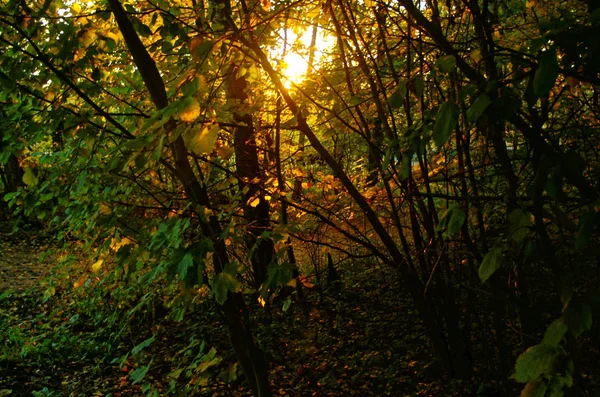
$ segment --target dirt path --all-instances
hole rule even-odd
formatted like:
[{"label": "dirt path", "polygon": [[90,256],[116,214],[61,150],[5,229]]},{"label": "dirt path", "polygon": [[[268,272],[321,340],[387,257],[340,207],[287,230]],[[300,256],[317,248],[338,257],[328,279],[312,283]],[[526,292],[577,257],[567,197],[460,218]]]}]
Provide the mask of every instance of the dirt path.
[{"label": "dirt path", "polygon": [[38,235],[39,231],[21,231],[13,233],[11,229],[11,225],[3,222],[0,226],[0,293],[10,289],[17,291],[22,291],[33,286],[37,283],[46,275],[50,268],[49,264],[40,262],[40,257],[49,250],[49,245],[46,237]]}]

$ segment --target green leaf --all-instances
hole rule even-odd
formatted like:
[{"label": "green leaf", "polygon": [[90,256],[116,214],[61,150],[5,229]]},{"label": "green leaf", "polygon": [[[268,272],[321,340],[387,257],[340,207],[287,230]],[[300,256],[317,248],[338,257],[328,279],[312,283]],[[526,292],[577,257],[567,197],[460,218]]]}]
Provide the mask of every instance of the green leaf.
[{"label": "green leaf", "polygon": [[28,167],[29,168],[25,168],[24,173],[22,179],[25,184],[29,187],[31,187],[36,186],[39,182],[38,178],[35,173],[35,172],[32,168]]},{"label": "green leaf", "polygon": [[286,312],[289,308],[292,302],[290,297],[288,297],[284,303],[282,308],[283,312]]},{"label": "green leaf", "polygon": [[458,204],[454,204],[452,214],[448,223],[448,235],[453,236],[460,232],[460,230],[464,223],[466,215],[464,211]]},{"label": "green leaf", "polygon": [[515,209],[509,213],[508,217],[508,221],[509,233],[511,239],[517,243],[521,243],[528,234],[531,223],[531,214],[527,212],[520,209]]},{"label": "green leaf", "polygon": [[422,75],[419,75],[414,78],[415,95],[419,98],[421,97],[424,91],[424,81]]},{"label": "green leaf", "polygon": [[184,280],[186,277],[188,273],[188,269],[193,266],[193,257],[191,253],[187,252],[183,257],[179,263],[178,266],[178,270],[179,280]]},{"label": "green leaf", "polygon": [[591,239],[596,225],[597,215],[594,211],[583,214],[579,223],[579,229],[576,235],[574,247],[578,250],[582,249]]},{"label": "green leaf", "polygon": [[433,134],[434,141],[437,147],[443,146],[448,140],[458,121],[460,110],[456,103],[452,102],[445,102],[440,108],[437,114]]},{"label": "green leaf", "polygon": [[152,35],[152,31],[148,26],[144,24],[136,18],[130,18],[138,34],[142,37],[148,37]]},{"label": "green leaf", "polygon": [[528,382],[536,379],[545,374],[549,374],[552,372],[554,360],[558,357],[559,351],[555,347],[548,345],[542,343],[531,347],[528,349],[518,357],[515,368],[515,374],[512,376],[519,382]]},{"label": "green leaf", "polygon": [[350,105],[355,106],[356,106],[364,102],[364,100],[362,97],[358,96],[352,96],[348,101]]},{"label": "green leaf", "polygon": [[402,180],[406,180],[409,176],[411,168],[413,155],[414,153],[410,150],[409,150],[403,154],[402,157],[401,167],[399,173],[399,178]]},{"label": "green leaf", "polygon": [[219,304],[223,304],[227,299],[227,295],[229,291],[234,292],[238,292],[241,288],[241,284],[236,278],[236,277],[226,272],[221,272],[213,278],[212,286],[214,294],[216,300]]},{"label": "green leaf", "polygon": [[389,145],[386,150],[386,153],[383,160],[382,164],[382,168],[383,170],[387,169],[387,168],[395,157],[396,154],[398,149],[398,140],[394,139]]},{"label": "green leaf", "polygon": [[283,263],[272,262],[268,267],[267,277],[260,291],[262,297],[266,299],[269,289],[274,289],[275,287],[289,284],[293,277],[293,266],[287,261],[281,262]]},{"label": "green leaf", "polygon": [[191,96],[185,96],[181,100],[177,102],[177,113],[180,120],[187,123],[191,123],[197,119],[200,115],[201,109],[200,105],[196,99]]},{"label": "green leaf", "polygon": [[503,257],[502,249],[498,247],[495,247],[488,252],[483,259],[478,272],[482,283],[485,283],[496,271],[502,265]]},{"label": "green leaf", "polygon": [[569,382],[567,378],[571,378],[571,386],[572,384],[572,379],[571,375],[567,373],[566,376],[554,376],[549,383],[546,393],[545,397],[563,397],[564,393],[563,389],[565,385],[569,387]]},{"label": "green leaf", "polygon": [[166,135],[162,135],[159,140],[159,142],[156,148],[153,152],[152,155],[152,159],[155,161],[161,160],[160,159],[162,155],[162,152],[164,145]]},{"label": "green leaf", "polygon": [[563,316],[553,322],[546,330],[543,338],[542,343],[550,346],[557,347],[561,341],[568,329],[568,327]]},{"label": "green leaf", "polygon": [[14,80],[14,79],[9,78],[7,75],[0,71],[0,86],[1,86],[7,90],[5,91],[11,91],[16,88],[16,84]]},{"label": "green leaf", "polygon": [[237,374],[238,363],[234,363],[229,365],[227,370],[224,370],[219,373],[219,377],[224,381],[227,383],[231,383],[237,380],[238,377]]},{"label": "green leaf", "polygon": [[205,58],[209,55],[213,47],[213,43],[214,42],[206,40],[208,41],[204,41],[200,42],[198,45],[192,47],[192,55],[197,59],[203,60]]},{"label": "green leaf", "polygon": [[197,78],[193,78],[193,79],[182,87],[182,93],[186,96],[191,96],[195,95],[198,91],[199,87],[199,79]]},{"label": "green leaf", "polygon": [[147,373],[152,362],[146,366],[143,366],[139,367],[130,373],[130,377],[133,381],[132,384],[136,384],[142,381],[145,376]]},{"label": "green leaf", "polygon": [[407,87],[405,83],[401,81],[397,87],[392,94],[388,99],[388,105],[393,109],[397,109],[402,107],[407,91]]},{"label": "green leaf", "polygon": [[568,327],[572,334],[576,337],[586,331],[591,330],[592,320],[592,315],[590,307],[587,303],[582,302],[577,297],[572,298],[563,311],[563,316]]},{"label": "green leaf", "polygon": [[443,73],[449,73],[453,71],[456,65],[456,60],[454,56],[452,55],[447,55],[441,57],[437,60],[435,64],[438,69]]},{"label": "green leaf", "polygon": [[474,123],[480,118],[483,113],[492,102],[490,98],[487,95],[483,94],[476,99],[466,113],[467,119],[470,123]]},{"label": "green leaf", "polygon": [[540,56],[538,68],[535,73],[533,81],[533,91],[536,97],[538,98],[549,93],[554,86],[559,73],[559,67],[558,67],[556,50],[553,48],[546,51],[542,52]]},{"label": "green leaf", "polygon": [[534,380],[529,382],[521,392],[520,397],[544,397],[547,387],[546,383],[542,380]]},{"label": "green leaf", "polygon": [[475,94],[476,93],[478,88],[476,84],[472,83],[473,84],[468,84],[462,87],[459,92],[458,94],[458,98],[460,102],[464,101],[469,97]]},{"label": "green leaf", "polygon": [[151,344],[155,341],[155,337],[153,335],[152,337],[145,340],[139,344],[134,347],[131,352],[132,355],[136,355],[145,348]]},{"label": "green leaf", "polygon": [[450,237],[460,232],[460,230],[464,223],[466,216],[465,212],[462,209],[459,204],[452,204],[440,219],[439,223],[435,230],[436,232],[440,232],[447,228],[447,233],[444,234]]}]

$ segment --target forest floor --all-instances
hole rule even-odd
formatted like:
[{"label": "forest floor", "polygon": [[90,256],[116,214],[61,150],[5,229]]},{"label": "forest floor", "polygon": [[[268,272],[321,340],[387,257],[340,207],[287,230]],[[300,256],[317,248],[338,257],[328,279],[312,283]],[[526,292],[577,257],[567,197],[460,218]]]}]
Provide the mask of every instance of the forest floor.
[{"label": "forest floor", "polygon": [[[100,278],[63,269],[56,273],[52,271],[58,252],[48,237],[33,230],[14,233],[1,224],[0,243],[0,340],[4,341],[0,347],[0,396],[229,396],[250,396],[243,377],[230,350],[226,330],[211,298],[184,309],[173,305],[167,310],[158,296],[134,288],[104,284]],[[492,392],[477,394],[487,386],[494,385],[480,372],[471,379],[463,381],[446,378],[433,360],[425,335],[406,296],[394,279],[375,276],[381,272],[374,268],[361,283],[378,283],[378,289],[365,285],[344,295],[342,306],[329,296],[309,290],[309,299],[313,304],[308,322],[303,318],[299,309],[293,305],[287,310],[275,303],[270,311],[252,307],[255,336],[270,364],[272,386],[275,395],[306,396],[501,396]]]}]

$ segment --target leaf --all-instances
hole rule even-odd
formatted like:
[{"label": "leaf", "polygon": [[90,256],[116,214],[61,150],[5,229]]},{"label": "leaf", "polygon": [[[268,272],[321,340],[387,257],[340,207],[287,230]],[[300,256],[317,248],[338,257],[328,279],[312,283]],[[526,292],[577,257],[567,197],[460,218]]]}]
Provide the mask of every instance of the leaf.
[{"label": "leaf", "polygon": [[350,105],[355,106],[356,106],[364,102],[364,100],[362,97],[358,96],[352,96],[348,101]]},{"label": "leaf", "polygon": [[241,288],[241,284],[235,277],[230,274],[226,272],[221,272],[214,277],[212,284],[213,292],[217,303],[222,304],[227,300],[227,295],[229,291],[234,292],[238,292]]},{"label": "leaf", "polygon": [[4,87],[7,91],[11,91],[16,88],[16,84],[14,80],[14,79],[9,78],[7,75],[0,71],[0,86]]},{"label": "leaf", "polygon": [[199,134],[196,129],[190,129],[184,132],[184,141],[189,150],[198,155],[206,154],[212,152],[219,130],[219,124],[209,124],[203,126],[203,127]]},{"label": "leaf", "polygon": [[190,52],[194,58],[194,59],[198,60],[202,60],[208,56],[213,47],[213,42],[204,39],[204,35],[198,35],[193,38],[190,45]]},{"label": "leaf", "polygon": [[130,373],[130,378],[134,381],[131,383],[136,384],[140,382],[141,382],[147,373],[152,362],[146,366],[143,366],[139,367]]},{"label": "leaf", "polygon": [[527,212],[520,209],[515,209],[509,213],[508,218],[508,225],[510,238],[517,243],[521,243],[529,232],[529,227],[531,224],[531,214]]},{"label": "leaf", "polygon": [[450,219],[448,223],[448,235],[453,236],[460,232],[460,230],[464,223],[466,215],[463,209],[457,204],[454,204]]},{"label": "leaf", "polygon": [[520,394],[520,397],[544,397],[547,387],[546,383],[542,380],[535,380],[527,383],[527,384]]},{"label": "leaf", "polygon": [[260,202],[260,197],[255,197],[250,199],[253,201],[249,201],[248,204],[249,206],[253,208],[257,207]]},{"label": "leaf", "polygon": [[549,93],[554,86],[559,73],[559,67],[558,67],[556,50],[553,48],[546,51],[542,52],[540,56],[538,68],[535,73],[533,81],[533,91],[536,97],[536,99]]},{"label": "leaf", "polygon": [[101,269],[104,262],[104,259],[100,258],[102,259],[98,259],[92,266],[92,271],[95,273],[99,271]]},{"label": "leaf", "polygon": [[290,297],[288,297],[284,303],[282,308],[283,312],[286,312],[289,308],[292,302]]},{"label": "leaf", "polygon": [[156,148],[153,152],[152,155],[152,159],[155,161],[159,161],[162,155],[162,151],[164,146],[165,139],[165,135],[162,135],[159,140],[159,142]]},{"label": "leaf", "polygon": [[438,148],[444,145],[448,140],[458,121],[459,114],[460,110],[456,103],[452,102],[445,102],[440,108],[437,114],[433,134],[434,142]]},{"label": "leaf", "polygon": [[477,49],[473,49],[469,54],[470,58],[475,62],[477,63],[481,61],[482,57],[481,52],[481,50]]},{"label": "leaf", "polygon": [[590,307],[587,303],[581,302],[581,300],[575,297],[571,299],[563,311],[563,315],[566,323],[571,333],[576,337],[582,334],[582,333],[591,329],[592,321],[592,315]]},{"label": "leaf", "polygon": [[568,329],[568,327],[563,317],[561,317],[553,322],[546,330],[543,338],[542,343],[550,346],[557,347],[561,341]]},{"label": "leaf", "polygon": [[224,160],[229,160],[233,154],[234,150],[231,148],[227,146],[219,146],[216,150],[217,155]]},{"label": "leaf", "polygon": [[187,123],[191,123],[199,117],[200,113],[200,105],[196,99],[190,96],[186,96],[179,102],[178,107],[178,112],[177,114],[180,120]]},{"label": "leaf", "polygon": [[439,58],[438,59],[435,64],[438,69],[443,73],[449,73],[453,71],[456,65],[456,60],[454,56],[452,55],[447,55]]},{"label": "leaf", "polygon": [[515,368],[515,373],[513,376],[517,381],[522,383],[531,381],[536,379],[542,375],[551,373],[553,369],[553,363],[560,353],[555,347],[548,345],[542,343],[531,347],[528,349],[518,357]]},{"label": "leaf", "polygon": [[152,336],[134,347],[131,351],[132,356],[133,355],[136,355],[145,348],[151,344],[155,341],[155,337],[153,336]]},{"label": "leaf", "polygon": [[186,96],[191,96],[195,95],[198,91],[199,87],[199,80],[198,78],[194,78],[182,87],[182,93]]},{"label": "leaf", "polygon": [[492,102],[490,98],[487,95],[483,94],[476,99],[466,113],[467,119],[470,123],[474,123],[480,118],[483,113]]},{"label": "leaf", "polygon": [[39,182],[39,180],[34,171],[33,168],[29,167],[25,168],[22,180],[28,187],[32,187],[36,186]]},{"label": "leaf", "polygon": [[439,223],[435,230],[437,232],[441,232],[447,228],[447,233],[444,233],[448,236],[452,236],[458,233],[460,229],[464,223],[466,215],[462,208],[457,204],[452,204],[440,219]]},{"label": "leaf", "polygon": [[187,252],[183,257],[179,263],[178,266],[178,270],[179,280],[184,280],[188,273],[188,269],[193,266],[193,257],[191,253]]},{"label": "leaf", "polygon": [[409,150],[403,154],[402,157],[401,167],[399,173],[399,178],[402,180],[406,180],[409,176],[412,164],[413,152]]},{"label": "leaf", "polygon": [[424,89],[424,81],[422,75],[419,75],[414,78],[415,95],[419,98],[423,95]]},{"label": "leaf", "polygon": [[219,377],[225,382],[227,383],[231,383],[237,380],[238,377],[237,374],[238,363],[233,363],[228,366],[228,369],[224,370],[219,373]]},{"label": "leaf", "polygon": [[574,245],[577,250],[584,248],[586,244],[590,241],[593,235],[594,229],[596,224],[597,214],[594,212],[589,212],[582,215],[579,224],[579,229],[576,235],[575,241]]},{"label": "leaf", "polygon": [[496,271],[502,265],[503,257],[502,249],[498,247],[495,247],[488,252],[483,259],[478,272],[482,283],[485,283]]},{"label": "leaf", "polygon": [[477,92],[477,85],[473,83],[464,86],[461,88],[458,94],[458,98],[460,102],[464,101],[469,97],[473,95]]},{"label": "leaf", "polygon": [[388,105],[393,109],[397,109],[402,107],[407,91],[407,87],[405,83],[401,81],[397,87],[392,94],[388,99]]}]

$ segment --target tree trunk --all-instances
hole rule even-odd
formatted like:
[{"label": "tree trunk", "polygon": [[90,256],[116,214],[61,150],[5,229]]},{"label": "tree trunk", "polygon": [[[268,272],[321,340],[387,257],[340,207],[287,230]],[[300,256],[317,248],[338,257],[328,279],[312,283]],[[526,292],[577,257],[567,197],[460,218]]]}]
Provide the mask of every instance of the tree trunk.
[{"label": "tree trunk", "polygon": [[[258,397],[271,397],[266,361],[260,348],[255,344],[248,320],[247,308],[242,294],[229,292],[226,300],[221,309],[225,317],[232,346],[246,376],[254,395]],[[156,65],[148,53],[134,29],[133,25],[124,9],[118,0],[109,0],[109,4],[135,63],[143,78],[145,84],[155,105],[161,110],[167,107],[168,101],[164,83]],[[183,139],[180,135],[172,144],[171,148],[175,162],[175,176],[180,180],[189,199],[195,203],[205,207],[211,207],[207,192],[200,184],[189,162],[185,145]],[[223,272],[225,266],[229,261],[225,244],[220,237],[222,230],[219,222],[216,216],[211,216],[208,221],[200,221],[202,233],[212,240],[215,250],[213,257],[214,271],[218,274]],[[175,123],[171,121],[165,128],[173,130]]]},{"label": "tree trunk", "polygon": [[[258,290],[266,279],[269,264],[274,260],[274,245],[272,239],[260,236],[266,231],[270,230],[270,206],[264,195],[262,188],[263,175],[260,168],[252,116],[248,114],[242,114],[234,111],[234,119],[238,125],[234,130],[234,145],[239,189],[242,194],[242,205],[247,225],[246,243],[249,251],[254,279],[254,287]],[[245,77],[236,77],[238,67],[232,67],[227,78],[227,94],[229,98],[239,100],[241,104],[249,98],[246,92],[247,84]]]},{"label": "tree trunk", "polygon": [[6,183],[5,190],[7,192],[14,192],[18,190],[18,187],[22,185],[23,169],[21,168],[17,157],[10,153],[7,162],[4,167],[4,176],[6,180],[4,182]]}]

